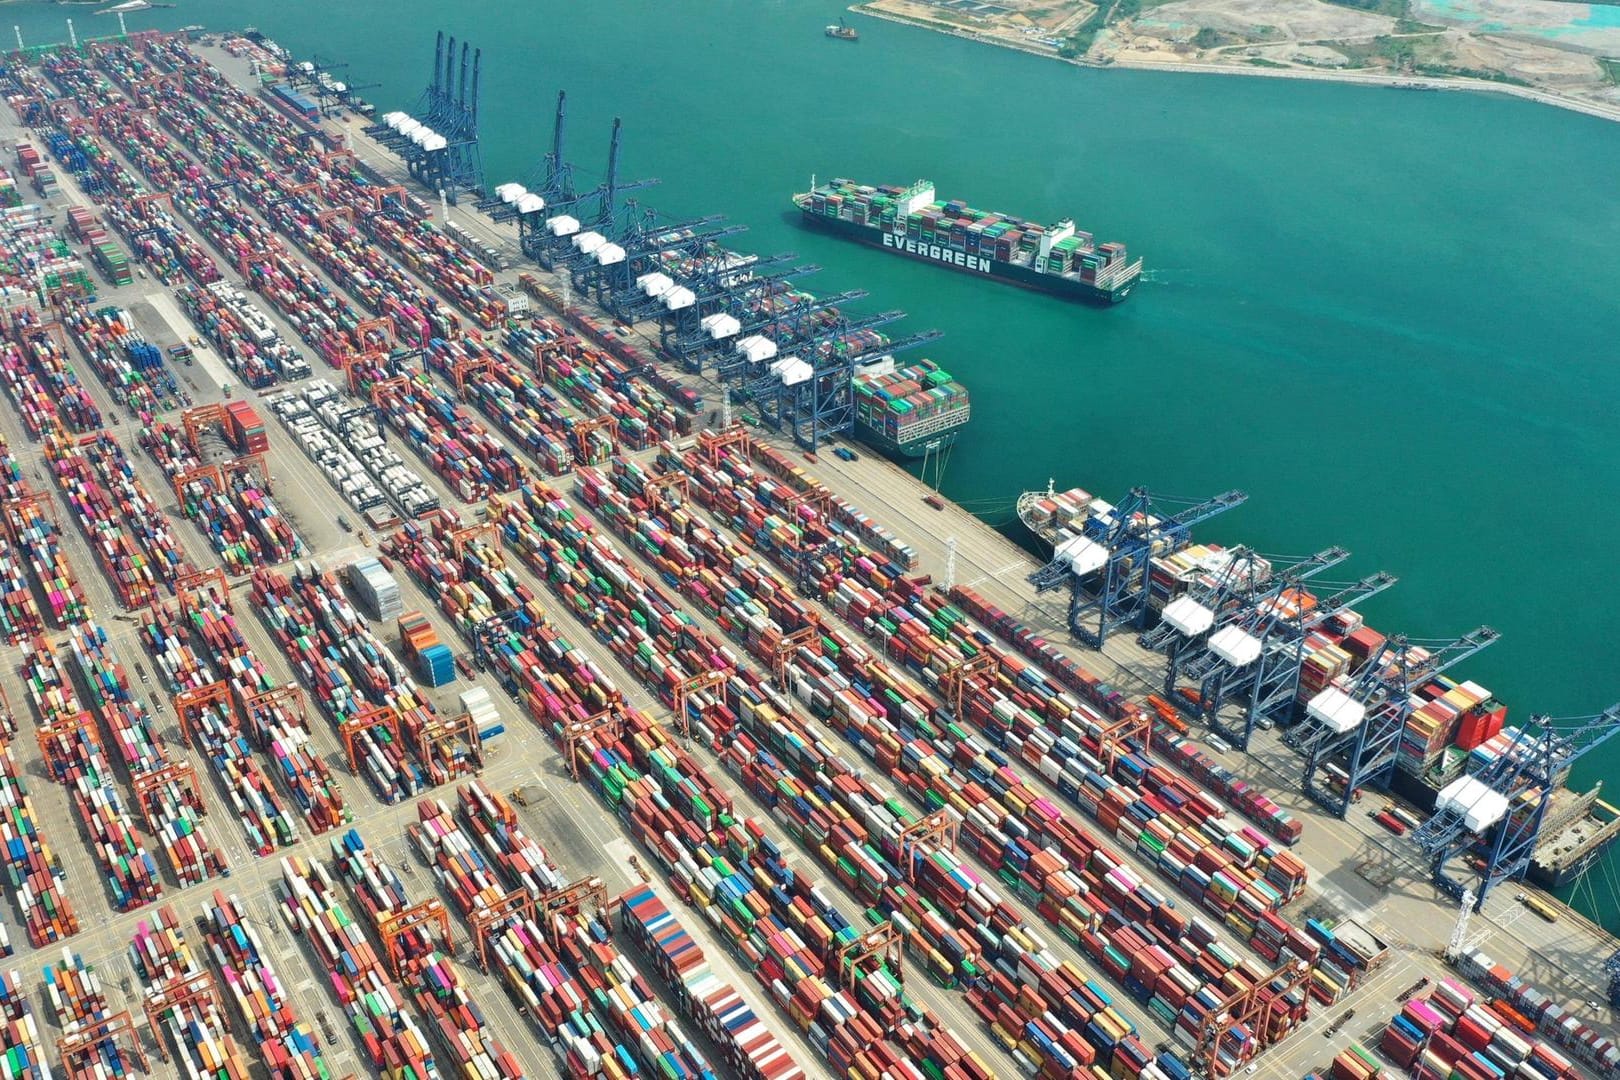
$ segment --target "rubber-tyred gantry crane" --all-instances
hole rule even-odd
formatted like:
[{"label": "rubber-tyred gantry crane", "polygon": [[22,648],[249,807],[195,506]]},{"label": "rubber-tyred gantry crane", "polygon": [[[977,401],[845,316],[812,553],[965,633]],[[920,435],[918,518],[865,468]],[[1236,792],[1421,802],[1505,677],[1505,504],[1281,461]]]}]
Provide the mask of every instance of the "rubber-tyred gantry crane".
[{"label": "rubber-tyred gantry crane", "polygon": [[690,737],[692,720],[691,713],[692,699],[698,694],[721,687],[725,684],[729,674],[726,670],[715,669],[691,677],[674,687],[672,705],[673,721],[677,731],[684,737]]},{"label": "rubber-tyred gantry crane", "polygon": [[104,1017],[88,1021],[87,1025],[58,1038],[57,1045],[64,1072],[71,1076],[74,1072],[74,1062],[83,1057],[100,1054],[99,1047],[104,1040],[111,1042],[121,1035],[128,1036],[129,1049],[139,1063],[143,1072],[151,1073],[150,1063],[142,1045],[137,1025],[128,1011],[121,1011]]},{"label": "rubber-tyred gantry crane", "polygon": [[1309,993],[1302,994],[1300,1006],[1287,1005],[1286,998],[1295,991],[1307,990],[1315,967],[1301,959],[1291,959],[1248,988],[1233,993],[1207,1014],[1201,1026],[1194,1061],[1203,1066],[1205,1077],[1216,1078],[1229,1075],[1230,1070],[1223,1070],[1219,1065],[1220,1038],[1225,1031],[1236,1024],[1249,1029],[1260,1051],[1280,1040],[1284,1033],[1276,1030],[1276,1017],[1288,1009],[1298,1008],[1301,1021],[1309,1010]]},{"label": "rubber-tyred gantry crane", "polygon": [[808,647],[819,654],[820,649],[821,631],[819,623],[812,616],[812,621],[807,625],[783,636],[773,651],[771,668],[773,676],[779,688],[785,688],[787,684],[787,672],[793,658],[801,646]]},{"label": "rubber-tyred gantry crane", "polygon": [[961,721],[967,688],[971,685],[977,687],[996,670],[997,662],[995,656],[987,652],[980,652],[953,665],[939,676],[939,687],[951,708],[953,717]]},{"label": "rubber-tyred gantry crane", "polygon": [[596,876],[574,881],[557,889],[543,893],[535,898],[536,921],[540,922],[548,939],[555,944],[558,939],[557,921],[559,917],[586,912],[610,912],[612,904],[603,881]]},{"label": "rubber-tyred gantry crane", "polygon": [[916,862],[935,851],[956,851],[960,822],[954,810],[943,808],[901,828],[898,843],[906,879],[915,885],[916,877]]},{"label": "rubber-tyred gantry crane", "polygon": [[561,736],[571,775],[575,780],[579,780],[579,749],[581,744],[596,734],[604,732],[611,738],[621,737],[627,717],[624,707],[616,690],[605,708],[584,720],[564,722]]},{"label": "rubber-tyred gantry crane", "polygon": [[223,716],[234,717],[235,713],[232,704],[232,691],[225,681],[217,681],[204,686],[183,690],[172,697],[172,704],[179,718],[182,732],[189,739],[198,738],[201,733],[200,718],[210,706],[217,706]]},{"label": "rubber-tyred gantry crane", "polygon": [[359,776],[361,769],[357,741],[364,733],[380,729],[387,732],[393,742],[399,742],[399,720],[396,711],[390,706],[373,706],[364,707],[339,725],[339,732],[344,744],[350,769],[353,774]]},{"label": "rubber-tyred gantry crane", "polygon": [[133,776],[131,780],[137,803],[149,830],[156,833],[160,826],[156,819],[154,794],[170,783],[178,784],[189,805],[201,813],[206,811],[194,767],[188,762],[167,762],[155,769]]},{"label": "rubber-tyred gantry crane", "polygon": [[157,1046],[160,1059],[166,1063],[170,1060],[162,1039],[159,1023],[162,1014],[169,1009],[178,1010],[193,1002],[205,1001],[211,1004],[216,1012],[220,1011],[220,1004],[213,978],[208,972],[203,971],[188,975],[176,976],[157,988],[144,1002],[143,1009],[154,1042]]},{"label": "rubber-tyred gantry crane", "polygon": [[451,932],[448,912],[441,900],[433,898],[412,905],[379,920],[378,933],[384,943],[390,971],[397,977],[401,977],[403,965],[408,958],[403,942],[406,937],[420,929],[427,929],[431,939],[433,928],[438,928],[437,941],[441,949],[447,953],[451,952]]},{"label": "rubber-tyred gantry crane", "polygon": [[525,918],[531,922],[536,922],[536,911],[535,898],[525,889],[517,889],[471,912],[468,917],[477,948],[481,970],[487,973],[489,969],[488,957],[489,941],[512,917]]},{"label": "rubber-tyred gantry crane", "polygon": [[194,608],[192,601],[199,594],[208,596],[229,612],[233,609],[228,580],[222,568],[213,566],[206,569],[178,576],[173,585],[182,617]]},{"label": "rubber-tyred gantry crane", "polygon": [[878,967],[889,967],[898,982],[903,983],[903,969],[904,935],[891,920],[887,920],[852,940],[836,948],[834,976],[836,982],[846,988],[853,989],[857,973],[873,960],[878,961]]}]

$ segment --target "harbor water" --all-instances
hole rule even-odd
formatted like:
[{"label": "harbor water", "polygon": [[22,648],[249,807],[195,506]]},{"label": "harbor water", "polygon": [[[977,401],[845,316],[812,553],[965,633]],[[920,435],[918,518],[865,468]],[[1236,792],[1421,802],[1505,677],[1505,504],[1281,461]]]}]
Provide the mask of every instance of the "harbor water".
[{"label": "harbor water", "polygon": [[[180,0],[177,7],[129,15],[129,28],[255,25],[299,54],[341,59],[380,109],[410,108],[431,76],[435,29],[483,47],[482,156],[491,182],[525,178],[547,148],[556,89],[569,90],[569,154],[586,184],[602,169],[611,118],[625,119],[622,177],[663,179],[635,198],[682,216],[719,212],[751,228],[735,245],[767,254],[791,249],[826,269],[803,282],[815,292],[869,289],[868,310],[906,309],[900,333],[936,326],[947,334],[925,352],[971,389],[974,420],[948,461],[943,491],[1012,531],[1015,494],[1052,478],[1115,499],[1133,484],[1185,497],[1241,487],[1250,503],[1201,530],[1202,538],[1298,555],[1339,543],[1356,553],[1347,571],[1390,570],[1402,581],[1365,609],[1380,630],[1438,639],[1490,623],[1504,640],[1459,670],[1502,696],[1516,716],[1594,714],[1620,697],[1610,646],[1620,632],[1611,549],[1620,529],[1620,368],[1615,362],[1620,235],[1611,179],[1620,172],[1620,126],[1501,96],[1222,76],[1083,69],[859,16],[856,45],[822,37],[841,7],[818,0],[684,0],[449,4],[433,0],[314,5],[252,0]],[[1146,259],[1150,277],[1123,306],[1101,311],[954,273],[801,229],[787,199],[816,173],[898,184],[927,176],[945,197],[1038,219],[1069,216],[1100,240],[1120,239]],[[82,9],[26,1],[5,7],[29,44],[65,39],[68,14],[82,38],[115,28]],[[1578,782],[1620,774],[1620,739],[1581,764]],[[1577,904],[1615,927],[1614,889],[1600,880]]]}]

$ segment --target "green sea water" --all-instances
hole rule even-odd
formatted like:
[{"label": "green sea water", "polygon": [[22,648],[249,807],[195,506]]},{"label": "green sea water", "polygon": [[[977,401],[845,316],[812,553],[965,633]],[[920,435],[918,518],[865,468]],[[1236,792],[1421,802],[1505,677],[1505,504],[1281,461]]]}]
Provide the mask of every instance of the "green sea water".
[{"label": "green sea water", "polygon": [[[531,0],[527,2],[180,0],[176,8],[131,15],[130,26],[257,26],[298,53],[345,59],[381,109],[410,106],[430,77],[436,28],[484,48],[483,157],[491,183],[525,177],[545,152],[556,89],[569,90],[569,156],[593,176],[602,168],[611,118],[625,119],[624,176],[663,179],[641,199],[678,215],[720,212],[751,227],[736,246],[769,253],[792,249],[826,269],[805,283],[817,292],[867,288],[870,308],[910,311],[901,332],[937,326],[947,335],[927,351],[971,388],[975,420],[950,459],[945,492],[1007,523],[1016,493],[1055,479],[1115,499],[1134,483],[1182,496],[1242,487],[1250,503],[1201,531],[1205,538],[1293,554],[1341,543],[1356,554],[1347,571],[1390,570],[1402,582],[1365,608],[1377,627],[1418,637],[1447,637],[1487,622],[1504,640],[1459,670],[1507,700],[1513,716],[1590,714],[1620,699],[1620,596],[1613,558],[1620,532],[1620,368],[1618,356],[1620,126],[1501,97],[1206,75],[1087,70],[862,17],[857,45],[822,38],[840,6],[821,0]],[[1096,311],[801,231],[786,204],[814,172],[886,183],[930,177],[942,196],[1040,219],[1064,217],[1145,257],[1152,276],[1123,307]],[[63,39],[69,13],[82,35],[111,32],[113,19],[37,2],[4,7],[30,43]],[[1620,774],[1620,738],[1577,769],[1584,782]],[[1592,905],[1610,926],[1620,921],[1611,889],[1599,883]]]}]

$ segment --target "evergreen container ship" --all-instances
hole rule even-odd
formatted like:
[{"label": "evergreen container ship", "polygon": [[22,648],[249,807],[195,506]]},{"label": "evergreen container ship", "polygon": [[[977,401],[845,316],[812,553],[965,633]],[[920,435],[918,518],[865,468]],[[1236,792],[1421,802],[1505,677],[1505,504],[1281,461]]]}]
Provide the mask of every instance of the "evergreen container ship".
[{"label": "evergreen container ship", "polygon": [[805,223],[872,246],[1063,297],[1101,304],[1117,304],[1126,299],[1142,275],[1142,259],[1131,260],[1123,243],[1096,243],[1090,233],[1077,230],[1071,219],[1044,226],[1012,215],[979,210],[959,201],[939,202],[932,182],[920,180],[908,187],[862,185],[846,179],[835,179],[792,197]]},{"label": "evergreen container ship", "polygon": [[950,447],[971,416],[967,390],[931,361],[924,360],[900,366],[891,357],[861,369],[853,378],[856,409],[855,433],[864,443],[895,456],[915,458]]}]

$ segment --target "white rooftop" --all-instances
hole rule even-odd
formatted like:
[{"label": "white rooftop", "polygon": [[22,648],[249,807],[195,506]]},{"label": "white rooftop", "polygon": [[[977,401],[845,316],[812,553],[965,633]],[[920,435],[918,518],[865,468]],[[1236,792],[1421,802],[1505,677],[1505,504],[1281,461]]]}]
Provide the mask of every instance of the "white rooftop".
[{"label": "white rooftop", "polygon": [[1108,549],[1083,536],[1077,535],[1066,540],[1055,548],[1054,558],[1068,558],[1073,573],[1077,576],[1082,576],[1093,572],[1107,565],[1109,556]]},{"label": "white rooftop", "polygon": [[613,265],[623,262],[627,255],[626,249],[616,243],[608,242],[600,246],[595,253],[596,262],[601,266]]},{"label": "white rooftop", "polygon": [[1197,636],[1207,631],[1214,625],[1214,612],[1190,597],[1184,595],[1174,599],[1167,604],[1162,613],[1162,619],[1180,634],[1189,638]]},{"label": "white rooftop", "polygon": [[572,235],[580,229],[580,222],[575,218],[569,215],[560,215],[547,219],[546,226],[553,235],[558,237]]},{"label": "white rooftop", "polygon": [[1506,815],[1509,805],[1508,798],[1475,777],[1465,776],[1446,785],[1437,796],[1436,812],[1449,809],[1462,815],[1466,826],[1475,833],[1483,832],[1501,820]]},{"label": "white rooftop", "polygon": [[1262,645],[1258,639],[1235,626],[1226,626],[1216,631],[1209,639],[1209,649],[1219,658],[1232,666],[1241,667],[1253,662],[1261,655]]},{"label": "white rooftop", "polygon": [[607,243],[606,238],[593,230],[580,233],[573,238],[572,243],[575,249],[588,255]]},{"label": "white rooftop", "polygon": [[1316,694],[1307,705],[1307,714],[1323,724],[1336,734],[1342,734],[1358,727],[1365,718],[1366,708],[1340,689],[1330,686]]},{"label": "white rooftop", "polygon": [[667,310],[673,311],[683,309],[695,304],[697,297],[693,291],[683,286],[676,286],[663,295],[663,303]]}]

